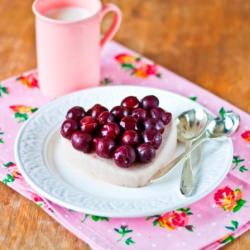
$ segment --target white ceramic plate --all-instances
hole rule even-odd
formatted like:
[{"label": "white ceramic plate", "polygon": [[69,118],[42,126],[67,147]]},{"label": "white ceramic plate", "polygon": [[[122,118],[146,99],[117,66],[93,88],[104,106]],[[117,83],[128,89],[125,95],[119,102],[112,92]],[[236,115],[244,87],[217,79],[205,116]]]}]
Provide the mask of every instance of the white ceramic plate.
[{"label": "white ceramic plate", "polygon": [[[138,87],[132,86],[114,86],[110,87],[103,87],[88,89],[65,96],[58,99],[41,108],[25,125],[21,130],[16,141],[15,153],[17,162],[21,172],[26,180],[39,194],[56,203],[63,206],[74,210],[103,216],[116,217],[134,217],[147,216],[157,214],[175,209],[179,207],[184,207],[200,199],[212,191],[222,181],[229,170],[231,164],[233,153],[232,143],[230,139],[226,139],[223,142],[211,141],[203,146],[202,151],[202,157],[199,166],[195,166],[199,180],[195,194],[190,197],[185,197],[180,194],[179,188],[181,165],[177,166],[160,181],[145,187],[137,188],[126,188],[100,182],[78,174],[74,168],[66,167],[59,157],[55,157],[54,153],[59,136],[58,130],[67,110],[74,105],[80,105],[88,109],[96,103],[101,103],[109,108],[119,104],[122,99],[129,95],[136,95],[139,99],[146,95],[153,94],[157,96],[160,100],[160,105],[173,113],[175,117],[182,112],[191,108],[200,107],[200,105],[184,97],[169,92],[151,88]],[[181,147],[179,144],[178,148],[179,152]]]}]

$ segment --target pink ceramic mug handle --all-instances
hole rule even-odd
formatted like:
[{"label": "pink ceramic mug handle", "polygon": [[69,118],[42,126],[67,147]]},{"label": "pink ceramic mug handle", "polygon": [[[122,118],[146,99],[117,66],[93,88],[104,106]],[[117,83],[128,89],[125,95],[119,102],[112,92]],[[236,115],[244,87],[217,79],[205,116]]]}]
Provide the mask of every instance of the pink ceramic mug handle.
[{"label": "pink ceramic mug handle", "polygon": [[121,23],[122,17],[121,11],[120,10],[116,5],[112,4],[104,4],[101,13],[101,19],[109,12],[114,12],[115,16],[113,21],[110,27],[106,33],[105,33],[103,38],[102,39],[100,43],[102,48],[108,41],[110,41],[111,40],[119,28]]}]

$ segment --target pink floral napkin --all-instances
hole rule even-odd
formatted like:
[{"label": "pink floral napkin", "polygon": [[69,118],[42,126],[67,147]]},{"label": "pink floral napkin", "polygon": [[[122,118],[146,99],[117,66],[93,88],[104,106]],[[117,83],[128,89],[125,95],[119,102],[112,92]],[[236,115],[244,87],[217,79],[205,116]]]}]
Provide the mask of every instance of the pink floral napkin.
[{"label": "pink floral napkin", "polygon": [[114,42],[107,45],[102,54],[102,85],[120,84],[124,83],[134,85],[151,86],[175,92],[202,104],[212,111],[223,116],[227,110],[233,110],[241,116],[241,125],[238,133],[233,136],[234,148],[234,156],[230,172],[220,186],[206,197],[190,206],[177,209],[177,210],[145,218],[127,219],[115,219],[80,213],[61,207],[41,197],[30,188],[20,174],[15,163],[14,152],[14,141],[20,126],[45,103],[50,101],[40,93],[36,71],[27,72],[18,77],[14,77],[0,83],[0,181],[34,202],[56,220],[81,239],[87,242],[95,249],[121,249],[138,249],[142,250],[157,249],[210,249],[216,249],[230,242],[250,228],[250,170],[250,119],[249,115],[221,99],[188,81],[161,67],[120,45]]}]

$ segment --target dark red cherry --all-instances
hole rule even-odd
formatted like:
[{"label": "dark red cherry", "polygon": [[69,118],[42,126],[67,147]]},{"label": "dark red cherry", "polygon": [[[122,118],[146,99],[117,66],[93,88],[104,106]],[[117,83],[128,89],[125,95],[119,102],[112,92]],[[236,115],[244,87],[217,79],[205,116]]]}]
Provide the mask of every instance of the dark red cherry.
[{"label": "dark red cherry", "polygon": [[115,148],[115,142],[111,138],[107,137],[103,138],[96,138],[95,142],[95,146],[96,154],[101,157],[104,158],[111,158],[114,150]]},{"label": "dark red cherry", "polygon": [[127,117],[123,117],[120,122],[120,126],[125,130],[137,130],[138,128],[136,119],[131,116],[125,116]]},{"label": "dark red cherry", "polygon": [[67,114],[66,115],[66,119],[72,119],[78,121],[85,116],[85,111],[82,107],[78,106],[76,106],[68,110]]},{"label": "dark red cherry", "polygon": [[105,137],[109,137],[113,139],[117,139],[117,138],[119,135],[121,130],[120,129],[119,125],[115,124],[117,123],[112,122],[110,123],[108,123],[104,125],[101,129],[100,134],[101,132],[101,136]]},{"label": "dark red cherry", "polygon": [[151,118],[160,119],[161,119],[161,117],[165,112],[162,108],[158,107],[154,108],[153,107],[150,111],[150,114]]},{"label": "dark red cherry", "polygon": [[162,116],[162,120],[165,125],[168,125],[172,120],[172,113],[168,112],[164,112],[166,113]]},{"label": "dark red cherry", "polygon": [[149,143],[150,144],[156,149],[158,149],[160,146],[162,142],[162,137],[161,133],[155,130],[147,130],[143,132],[143,139],[145,143]]},{"label": "dark red cherry", "polygon": [[152,95],[151,95],[144,97],[141,101],[142,107],[147,110],[157,107],[159,104],[159,100],[156,96]]},{"label": "dark red cherry", "polygon": [[97,140],[101,138],[99,137],[94,137],[93,140],[93,148],[97,147],[96,146]]},{"label": "dark red cherry", "polygon": [[160,132],[161,133],[163,133],[165,128],[165,127],[164,123],[160,120],[152,118],[147,119],[144,123],[144,126],[145,130],[156,130]]},{"label": "dark red cherry", "polygon": [[103,125],[107,123],[114,122],[115,118],[109,111],[103,111],[98,117],[98,121],[100,125]]},{"label": "dark red cherry", "polygon": [[131,116],[138,120],[142,121],[146,119],[147,117],[147,111],[142,108],[136,108],[138,109],[134,109],[132,112]]},{"label": "dark red cherry", "polygon": [[82,133],[83,132],[90,133],[90,134],[94,132],[97,129],[98,125],[97,121],[94,118],[90,116],[86,116],[80,120],[80,125]]},{"label": "dark red cherry", "polygon": [[172,114],[168,112],[167,112],[161,108],[159,107],[155,107],[157,108],[154,108],[150,110],[150,114],[152,118],[159,119],[166,125],[170,123],[172,119]]},{"label": "dark red cherry", "polygon": [[105,107],[99,104],[95,104],[88,112],[88,114],[92,116],[94,119],[98,119],[99,116],[102,112],[107,111],[109,110]]},{"label": "dark red cherry", "polygon": [[87,153],[91,152],[92,148],[92,141],[93,139],[91,135],[90,134],[79,131],[78,131],[74,133],[71,138],[72,146],[77,150],[81,151],[85,153]]},{"label": "dark red cherry", "polygon": [[133,148],[133,147],[126,145],[125,145],[117,148],[114,153],[113,158],[114,161],[119,167],[126,168],[130,167],[135,161],[136,159],[136,154],[134,149]]},{"label": "dark red cherry", "polygon": [[111,112],[117,120],[121,120],[124,117],[129,115],[129,113],[130,113],[128,108],[120,106],[115,106],[111,111]]},{"label": "dark red cherry", "polygon": [[125,131],[121,138],[121,140],[124,145],[128,145],[133,146],[138,145],[140,142],[140,137],[139,135],[136,131],[132,130],[128,130],[126,131]]},{"label": "dark red cherry", "polygon": [[152,160],[155,156],[156,155],[156,151],[153,146],[148,143],[146,143],[139,145],[137,148],[137,154],[140,162],[144,163],[148,163],[148,162],[152,161]]},{"label": "dark red cherry", "polygon": [[133,96],[130,96],[126,97],[126,98],[122,100],[121,105],[121,106],[130,109],[128,110],[132,110],[138,108],[139,108],[140,104],[139,99],[138,101],[137,97]]},{"label": "dark red cherry", "polygon": [[76,121],[72,119],[69,119],[65,120],[61,126],[61,131],[60,131],[62,136],[65,138],[70,139],[73,133],[78,130],[78,126],[77,121]]}]

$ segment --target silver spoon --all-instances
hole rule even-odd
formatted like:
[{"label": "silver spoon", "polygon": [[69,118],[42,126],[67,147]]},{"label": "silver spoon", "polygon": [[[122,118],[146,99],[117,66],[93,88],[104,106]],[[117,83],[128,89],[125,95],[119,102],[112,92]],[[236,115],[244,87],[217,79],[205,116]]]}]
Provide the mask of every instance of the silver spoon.
[{"label": "silver spoon", "polygon": [[[198,108],[196,109],[192,109],[185,112],[179,115],[176,120],[177,130],[177,136],[179,141],[185,143],[186,151],[190,150],[193,142],[199,138],[205,133],[207,125],[209,120],[208,115],[203,109]],[[182,171],[180,185],[180,190],[183,195],[189,195],[192,193],[194,185],[192,165],[190,156],[185,162]]]},{"label": "silver spoon", "polygon": [[231,115],[227,115],[223,118],[218,117],[211,121],[208,125],[206,131],[202,137],[196,142],[193,145],[190,150],[187,151],[178,156],[159,171],[151,180],[151,182],[153,182],[157,181],[176,165],[184,160],[186,160],[195,149],[200,145],[205,142],[210,140],[211,139],[224,139],[228,136],[232,135],[233,133],[237,131],[238,128],[240,123],[240,119],[238,115],[231,111]]}]

